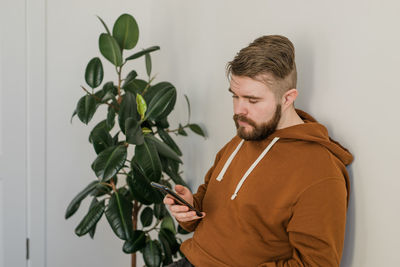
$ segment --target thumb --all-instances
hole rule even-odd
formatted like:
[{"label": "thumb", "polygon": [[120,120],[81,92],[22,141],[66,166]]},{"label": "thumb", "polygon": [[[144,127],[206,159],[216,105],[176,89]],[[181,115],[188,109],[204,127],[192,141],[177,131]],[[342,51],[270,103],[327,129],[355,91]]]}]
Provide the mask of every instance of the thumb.
[{"label": "thumb", "polygon": [[183,195],[185,195],[189,190],[185,187],[181,185],[176,185],[175,187],[175,191],[180,194]]}]

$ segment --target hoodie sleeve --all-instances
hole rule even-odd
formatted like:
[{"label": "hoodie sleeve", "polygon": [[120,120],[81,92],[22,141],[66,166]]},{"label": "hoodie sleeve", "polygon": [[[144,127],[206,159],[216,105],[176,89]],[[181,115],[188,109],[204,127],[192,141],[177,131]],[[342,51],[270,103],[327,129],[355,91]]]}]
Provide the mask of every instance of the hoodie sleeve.
[{"label": "hoodie sleeve", "polygon": [[343,248],[347,205],[347,189],[343,178],[327,178],[312,185],[302,192],[295,203],[292,208],[292,216],[288,224],[287,229],[289,241],[293,248],[292,258],[272,262],[261,263],[258,267],[295,267],[312,266],[339,267]]},{"label": "hoodie sleeve", "polygon": [[[197,191],[198,192],[193,195],[193,203],[195,208],[201,211],[203,211],[202,205],[202,201],[207,190],[207,188],[209,181],[210,180],[214,170],[220,159],[223,151],[226,146],[224,148],[220,150],[217,154],[213,165],[206,174],[205,176],[204,183],[200,185]],[[183,222],[177,221],[181,226],[184,229],[189,232],[193,232],[201,220],[202,219],[197,219],[199,220],[194,220],[186,222]]]}]

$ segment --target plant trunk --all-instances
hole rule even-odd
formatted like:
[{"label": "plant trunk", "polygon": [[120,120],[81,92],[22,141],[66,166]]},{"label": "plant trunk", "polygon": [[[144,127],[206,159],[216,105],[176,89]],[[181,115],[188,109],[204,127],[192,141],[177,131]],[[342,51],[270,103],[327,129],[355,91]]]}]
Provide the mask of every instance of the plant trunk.
[{"label": "plant trunk", "polygon": [[[137,202],[138,201],[134,201],[133,214],[132,219],[133,225],[133,229],[134,231],[137,230],[137,217],[139,210],[139,206]],[[136,253],[132,253],[131,256],[131,267],[136,267]]]}]

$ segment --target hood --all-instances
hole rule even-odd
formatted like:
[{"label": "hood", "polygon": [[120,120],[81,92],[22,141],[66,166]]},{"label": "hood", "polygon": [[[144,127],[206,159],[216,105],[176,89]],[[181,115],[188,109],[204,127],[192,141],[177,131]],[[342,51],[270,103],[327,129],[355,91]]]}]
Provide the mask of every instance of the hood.
[{"label": "hood", "polygon": [[325,147],[334,155],[343,162],[343,164],[347,166],[353,161],[353,157],[351,153],[344,147],[336,141],[329,137],[328,131],[326,127],[316,121],[312,116],[305,112],[299,109],[295,109],[297,113],[305,123],[303,124],[296,125],[281,129],[275,131],[268,139],[276,137],[283,139],[293,139],[319,143],[321,145]]}]

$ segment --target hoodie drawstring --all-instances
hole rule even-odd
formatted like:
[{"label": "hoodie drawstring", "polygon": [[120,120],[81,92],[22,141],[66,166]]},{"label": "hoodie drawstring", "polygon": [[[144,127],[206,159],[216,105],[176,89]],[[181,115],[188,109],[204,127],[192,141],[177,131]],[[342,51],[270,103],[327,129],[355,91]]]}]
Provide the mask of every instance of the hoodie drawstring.
[{"label": "hoodie drawstring", "polygon": [[[249,175],[254,169],[261,160],[267,153],[271,148],[279,139],[279,137],[275,137],[259,156],[246,172],[243,176],[239,182],[233,195],[231,196],[231,200],[235,199],[241,187]],[[228,159],[220,173],[216,179],[219,181],[221,181],[227,169],[238,152],[244,141],[243,139]]]}]

